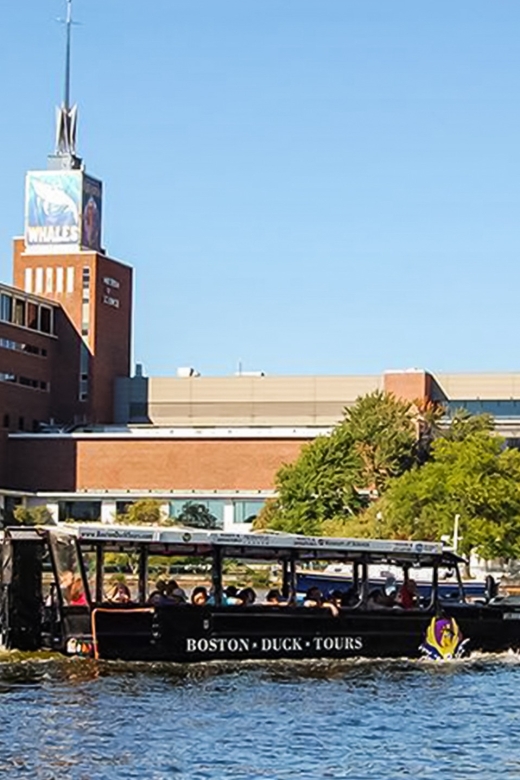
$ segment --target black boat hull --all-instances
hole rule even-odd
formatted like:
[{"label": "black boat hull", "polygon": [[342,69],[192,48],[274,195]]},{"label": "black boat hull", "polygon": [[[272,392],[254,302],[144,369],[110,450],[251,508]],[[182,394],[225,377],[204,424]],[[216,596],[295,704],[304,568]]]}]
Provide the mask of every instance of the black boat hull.
[{"label": "black boat hull", "polygon": [[[335,617],[326,609],[275,607],[208,607],[202,608],[183,605],[152,609],[113,609],[108,607],[95,610],[92,619],[94,656],[103,659],[172,661],[185,662],[216,660],[382,657],[418,657],[430,622],[435,614],[429,610],[408,610],[366,611],[344,609]],[[445,616],[455,618],[467,643],[468,651],[496,652],[520,649],[520,613],[498,606],[456,604],[444,611]],[[79,644],[89,641],[89,636],[77,637]]]}]

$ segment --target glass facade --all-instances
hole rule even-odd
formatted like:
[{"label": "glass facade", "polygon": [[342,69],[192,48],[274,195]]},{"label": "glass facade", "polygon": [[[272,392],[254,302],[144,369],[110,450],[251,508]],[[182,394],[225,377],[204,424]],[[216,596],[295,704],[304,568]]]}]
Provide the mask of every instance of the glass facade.
[{"label": "glass facade", "polygon": [[503,399],[499,400],[485,399],[473,399],[471,400],[450,400],[443,403],[448,416],[452,417],[458,410],[463,409],[467,410],[470,414],[478,414],[487,413],[499,418],[502,417],[520,417],[520,399]]},{"label": "glass facade", "polygon": [[265,500],[257,499],[251,500],[237,500],[233,501],[234,509],[234,523],[241,524],[251,524],[257,516],[265,504]]},{"label": "glass facade", "polygon": [[226,503],[225,499],[213,499],[183,498],[181,499],[175,499],[169,502],[169,517],[177,519],[187,525],[193,525],[198,527],[202,527],[222,529],[224,522],[224,508]]},{"label": "glass facade", "polygon": [[101,500],[93,501],[58,501],[59,517],[59,521],[64,522],[68,520],[85,521],[99,521],[101,516]]}]

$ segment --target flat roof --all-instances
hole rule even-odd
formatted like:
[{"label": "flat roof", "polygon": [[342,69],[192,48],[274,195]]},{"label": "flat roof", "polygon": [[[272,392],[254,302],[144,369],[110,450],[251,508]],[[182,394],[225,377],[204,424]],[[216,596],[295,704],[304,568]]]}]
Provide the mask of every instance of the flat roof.
[{"label": "flat roof", "polygon": [[223,555],[231,557],[269,559],[291,557],[298,560],[327,559],[358,560],[365,556],[374,561],[384,560],[405,563],[421,563],[424,567],[436,563],[452,565],[461,559],[443,546],[442,542],[390,540],[308,536],[279,533],[230,533],[179,527],[114,525],[94,523],[88,524],[79,523],[40,528],[54,536],[67,536],[78,539],[82,543],[105,543],[109,546],[147,545],[151,554],[168,554],[209,555],[214,548],[220,548]]}]

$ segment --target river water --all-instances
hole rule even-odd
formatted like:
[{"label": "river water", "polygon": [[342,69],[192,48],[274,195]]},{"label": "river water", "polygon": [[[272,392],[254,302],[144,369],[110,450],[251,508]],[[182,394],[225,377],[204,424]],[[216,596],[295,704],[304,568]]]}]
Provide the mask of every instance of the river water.
[{"label": "river water", "polygon": [[486,656],[440,664],[423,661],[380,661],[214,664],[192,666],[96,663],[92,661],[6,655],[0,656],[0,777],[45,780],[189,780],[273,780],[396,779],[495,780],[499,778],[520,779],[520,657],[512,655]]}]

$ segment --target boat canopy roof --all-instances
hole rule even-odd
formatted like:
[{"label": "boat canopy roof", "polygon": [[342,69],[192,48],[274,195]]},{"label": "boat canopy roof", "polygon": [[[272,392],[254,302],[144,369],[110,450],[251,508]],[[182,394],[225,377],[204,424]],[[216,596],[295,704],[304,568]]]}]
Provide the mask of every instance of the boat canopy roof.
[{"label": "boat canopy roof", "polygon": [[143,545],[151,555],[208,556],[218,547],[223,557],[269,560],[285,559],[306,560],[314,559],[352,561],[360,560],[392,562],[426,567],[434,565],[451,567],[464,560],[443,546],[442,542],[390,540],[309,536],[274,532],[238,534],[188,528],[156,526],[114,525],[98,523],[75,523],[56,526],[42,526],[32,529],[8,528],[5,533],[13,538],[26,533],[34,538],[33,534],[75,538],[83,545],[101,544],[108,550],[127,550]]}]

